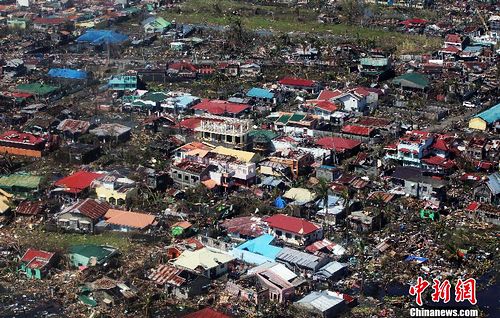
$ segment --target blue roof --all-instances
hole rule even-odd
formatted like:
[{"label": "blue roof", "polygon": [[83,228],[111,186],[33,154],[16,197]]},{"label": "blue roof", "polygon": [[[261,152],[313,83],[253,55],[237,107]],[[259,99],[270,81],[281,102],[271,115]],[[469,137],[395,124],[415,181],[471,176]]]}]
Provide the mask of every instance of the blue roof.
[{"label": "blue roof", "polygon": [[500,173],[498,172],[496,172],[488,176],[487,186],[488,186],[494,195],[496,195],[500,193]]},{"label": "blue roof", "polygon": [[86,33],[77,38],[76,42],[85,42],[89,43],[93,45],[98,45],[106,43],[113,44],[118,44],[124,42],[128,40],[128,36],[111,30],[87,30]]},{"label": "blue roof", "polygon": [[267,176],[266,178],[262,180],[261,185],[263,186],[267,186],[276,187],[280,185],[283,181],[281,179],[275,178],[272,176]]},{"label": "blue roof", "polygon": [[468,46],[462,51],[467,52],[482,52],[480,51],[484,48],[481,46]]},{"label": "blue roof", "polygon": [[480,118],[487,122],[488,124],[492,124],[495,122],[500,120],[500,104],[498,104],[480,113],[475,116]]},{"label": "blue roof", "polygon": [[262,98],[269,99],[273,99],[275,94],[266,89],[254,87],[247,92],[246,96],[249,97]]},{"label": "blue roof", "polygon": [[77,70],[60,68],[53,68],[49,70],[48,75],[51,77],[63,78],[72,79],[86,79],[87,77],[87,72],[81,70]]},{"label": "blue roof", "polygon": [[194,96],[190,95],[183,95],[178,98],[176,102],[177,102],[178,105],[184,108],[186,108],[192,103],[197,100],[199,100],[199,97]]},{"label": "blue roof", "polygon": [[[335,206],[341,198],[341,197],[333,195],[328,195],[328,207]],[[319,208],[324,208],[324,204],[323,199],[319,199],[317,202],[318,209]]]},{"label": "blue roof", "polygon": [[277,254],[283,249],[276,246],[271,245],[271,243],[275,239],[273,235],[268,234],[264,234],[256,238],[248,241],[235,248],[238,249],[248,251],[252,253],[260,255],[273,260],[275,259]]}]

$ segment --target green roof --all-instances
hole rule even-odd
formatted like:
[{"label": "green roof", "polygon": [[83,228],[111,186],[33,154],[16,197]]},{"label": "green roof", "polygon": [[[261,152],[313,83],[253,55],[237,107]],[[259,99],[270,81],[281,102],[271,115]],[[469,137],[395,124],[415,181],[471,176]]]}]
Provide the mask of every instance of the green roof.
[{"label": "green roof", "polygon": [[249,132],[249,136],[254,138],[257,137],[263,136],[270,140],[271,140],[277,137],[279,135],[274,132],[270,130],[264,130],[260,129],[262,130],[253,130]]},{"label": "green roof", "polygon": [[89,258],[94,257],[99,261],[100,261],[106,258],[112,254],[113,252],[110,248],[102,247],[104,246],[92,245],[73,245],[75,246],[71,246],[69,250],[71,254],[76,254]]},{"label": "green roof", "polygon": [[428,78],[424,75],[419,73],[406,73],[393,79],[392,82],[398,85],[409,87],[424,88],[428,86],[430,82]]},{"label": "green roof", "polygon": [[0,178],[0,188],[6,189],[10,189],[14,187],[19,187],[31,189],[36,189],[38,188],[42,178],[41,176],[26,175],[18,174],[12,174],[14,175],[2,176]]},{"label": "green roof", "polygon": [[162,102],[166,100],[169,97],[167,93],[163,92],[147,92],[139,99],[144,100],[146,100],[156,102]]},{"label": "green roof", "polygon": [[298,114],[296,113],[292,115],[290,119],[289,117],[289,121],[298,122],[304,119],[307,116],[304,114]]},{"label": "green roof", "polygon": [[44,96],[52,93],[58,90],[59,88],[60,87],[48,85],[40,83],[31,83],[29,84],[21,84],[16,87],[17,91],[30,93],[34,95]]},{"label": "green roof", "polygon": [[288,114],[283,114],[285,115],[280,116],[278,120],[277,121],[281,123],[286,124],[290,118],[291,116],[292,118],[292,116]]},{"label": "green roof", "polygon": [[170,27],[171,23],[167,21],[164,18],[160,17],[159,17],[154,20],[154,21],[150,23],[150,25],[156,28],[165,28]]},{"label": "green roof", "polygon": [[81,301],[85,304],[90,306],[93,307],[97,306],[97,302],[86,295],[79,295],[78,298]]}]

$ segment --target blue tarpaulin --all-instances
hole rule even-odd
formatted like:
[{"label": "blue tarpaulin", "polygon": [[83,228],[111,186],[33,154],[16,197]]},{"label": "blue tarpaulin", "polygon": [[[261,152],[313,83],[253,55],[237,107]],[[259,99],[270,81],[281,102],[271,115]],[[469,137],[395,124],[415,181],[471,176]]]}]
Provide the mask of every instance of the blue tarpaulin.
[{"label": "blue tarpaulin", "polygon": [[423,263],[428,261],[428,258],[420,257],[413,255],[408,255],[410,256],[406,257],[405,261],[409,262],[414,261],[418,263]]},{"label": "blue tarpaulin", "polygon": [[61,78],[72,79],[86,79],[87,77],[87,72],[80,70],[67,69],[59,68],[53,68],[49,70],[48,75],[51,77]]},{"label": "blue tarpaulin", "polygon": [[128,40],[128,36],[111,30],[87,30],[86,33],[77,38],[76,42],[84,42],[89,43],[93,45],[110,44],[118,44],[124,42]]},{"label": "blue tarpaulin", "polygon": [[286,202],[280,197],[282,196],[278,196],[275,200],[275,205],[276,207],[281,209],[285,208],[286,204]]}]

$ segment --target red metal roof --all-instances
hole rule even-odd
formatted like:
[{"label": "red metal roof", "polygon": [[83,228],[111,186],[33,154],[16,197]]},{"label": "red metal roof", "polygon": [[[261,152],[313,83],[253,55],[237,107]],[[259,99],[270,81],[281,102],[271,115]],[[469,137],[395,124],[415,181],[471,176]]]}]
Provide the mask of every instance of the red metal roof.
[{"label": "red metal roof", "polygon": [[49,252],[48,252],[41,250],[37,250],[29,248],[22,257],[21,262],[28,263],[32,261],[36,258],[42,259],[46,261],[47,262],[49,262],[51,258],[56,254]]},{"label": "red metal roof", "polygon": [[343,94],[342,91],[338,90],[322,90],[317,98],[317,100],[328,100],[336,97]]},{"label": "red metal roof", "polygon": [[14,98],[18,98],[25,99],[33,96],[32,94],[23,92],[13,92],[3,91],[0,93],[2,96]]},{"label": "red metal roof", "polygon": [[183,316],[183,318],[230,318],[230,316],[223,314],[208,307],[203,309],[187,315]]},{"label": "red metal roof", "polygon": [[434,142],[432,146],[432,148],[439,150],[446,151],[450,150],[449,149],[449,147],[445,140],[444,140],[441,138],[437,138]]},{"label": "red metal roof", "polygon": [[461,51],[461,50],[455,47],[449,46],[451,47],[448,47],[440,49],[440,52],[450,53],[455,54]]},{"label": "red metal roof", "polygon": [[319,229],[319,227],[313,223],[306,220],[302,218],[298,218],[285,215],[281,214],[277,214],[270,217],[264,220],[264,221],[268,223],[271,228],[275,228],[283,230],[289,232],[302,235],[306,235],[315,231]]},{"label": "red metal roof", "polygon": [[397,149],[397,145],[393,143],[391,144],[389,144],[384,147],[384,150],[395,150]]},{"label": "red metal roof", "polygon": [[102,202],[88,198],[85,200],[77,203],[68,209],[70,213],[71,212],[75,212],[80,213],[94,220],[96,220],[104,216],[109,209],[110,209],[110,205],[106,202]]},{"label": "red metal roof", "polygon": [[188,70],[192,72],[196,72],[197,70],[197,69],[193,64],[185,62],[174,62],[176,63],[169,64],[168,67],[169,69],[173,69],[181,71],[184,70]]},{"label": "red metal roof", "polygon": [[187,118],[179,122],[178,126],[181,128],[183,128],[193,130],[197,128],[200,124],[202,119],[201,118],[191,117],[192,118]]},{"label": "red metal roof", "polygon": [[305,248],[307,252],[314,253],[325,248],[330,251],[338,244],[332,242],[329,240],[325,238],[325,239],[317,241],[313,243]]},{"label": "red metal roof", "polygon": [[436,165],[444,168],[447,169],[453,168],[455,166],[455,162],[451,160],[441,157],[437,156],[433,156],[431,157],[422,159],[424,162],[430,165]]},{"label": "red metal roof", "polygon": [[221,115],[226,113],[233,114],[238,114],[250,108],[249,104],[238,104],[225,101],[221,100],[203,100],[203,101],[191,108],[197,110],[202,110],[211,114],[216,115]]},{"label": "red metal roof", "polygon": [[307,102],[310,103],[315,107],[329,112],[333,112],[337,110],[338,108],[335,104],[326,100],[312,100]]},{"label": "red metal roof", "polygon": [[17,206],[16,211],[17,214],[26,215],[36,215],[42,212],[43,211],[44,203],[40,201],[29,201],[25,200],[27,201],[23,201]]},{"label": "red metal roof", "polygon": [[376,127],[380,128],[387,127],[391,122],[391,120],[385,118],[369,117],[361,117],[356,120],[356,124],[361,126]]},{"label": "red metal roof", "polygon": [[71,119],[65,119],[58,125],[57,129],[61,131],[68,131],[72,133],[85,133],[90,127],[90,122],[86,121]]},{"label": "red metal roof", "polygon": [[244,217],[239,217],[231,219],[224,220],[220,226],[224,228],[230,233],[235,233],[246,236],[251,237],[257,237],[264,234],[264,230],[262,226],[259,218],[252,217],[248,216],[242,216]]},{"label": "red metal roof", "polygon": [[354,125],[347,125],[342,128],[342,132],[345,133],[358,135],[365,136],[370,136],[374,129],[373,128],[360,126]]},{"label": "red metal roof", "polygon": [[190,246],[191,247],[195,249],[193,250],[198,250],[205,247],[200,241],[195,238],[191,237],[192,238],[185,239],[184,242],[185,244]]},{"label": "red metal roof", "polygon": [[493,163],[488,161],[479,161],[477,165],[478,168],[486,170],[492,169],[491,168],[493,165]]},{"label": "red metal roof", "polygon": [[456,43],[460,43],[462,42],[462,38],[461,35],[457,34],[447,34],[445,38],[445,42]]},{"label": "red metal roof", "polygon": [[91,172],[83,171],[80,171],[59,180],[53,184],[57,187],[62,187],[67,188],[67,192],[78,193],[88,188],[94,180],[104,175],[103,174]]},{"label": "red metal roof", "polygon": [[305,87],[314,87],[315,85],[315,81],[311,80],[296,78],[291,78],[287,77],[282,79],[279,81],[280,84],[288,86]]},{"label": "red metal roof", "polygon": [[403,24],[407,26],[412,25],[418,25],[427,24],[429,21],[423,19],[415,18],[411,18],[413,19],[408,19],[401,22],[399,23],[402,24]]},{"label": "red metal roof", "polygon": [[47,24],[56,25],[64,23],[66,20],[63,18],[35,18],[33,21],[34,24]]},{"label": "red metal roof", "polygon": [[350,150],[355,148],[362,144],[360,143],[362,142],[355,140],[337,137],[324,137],[317,140],[316,144],[326,149],[330,149],[341,152],[346,150]]},{"label": "red metal roof", "polygon": [[36,145],[45,142],[46,140],[45,138],[39,137],[28,133],[24,133],[16,131],[7,131],[1,135],[0,136],[0,140],[5,142],[21,144]]}]

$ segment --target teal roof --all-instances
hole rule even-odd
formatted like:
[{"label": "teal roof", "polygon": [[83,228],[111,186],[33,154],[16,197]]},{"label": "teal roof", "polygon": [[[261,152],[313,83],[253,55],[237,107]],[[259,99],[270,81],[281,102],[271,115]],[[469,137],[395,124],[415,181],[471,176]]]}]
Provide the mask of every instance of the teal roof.
[{"label": "teal roof", "polygon": [[369,57],[367,58],[361,58],[360,63],[361,61],[361,65],[371,66],[375,66],[380,67],[388,65],[388,58],[373,58]]},{"label": "teal roof", "polygon": [[480,113],[475,116],[480,118],[487,122],[488,124],[492,124],[497,121],[500,121],[500,104],[498,104]]},{"label": "teal roof", "polygon": [[21,84],[16,87],[16,90],[21,92],[25,92],[36,95],[44,96],[52,93],[58,90],[60,88],[56,86],[53,86],[41,83],[31,83],[29,84]]},{"label": "teal roof", "polygon": [[263,98],[268,99],[273,99],[275,94],[266,89],[254,87],[247,92],[247,97]]},{"label": "teal roof", "polygon": [[146,24],[156,29],[162,29],[167,28],[171,26],[171,23],[167,21],[163,18],[162,17],[158,17]]},{"label": "teal roof", "polygon": [[114,252],[111,248],[106,248],[102,246],[94,245],[73,245],[75,246],[71,246],[69,250],[71,254],[77,254],[88,258],[95,257],[99,261],[103,260],[109,256]]},{"label": "teal roof", "polygon": [[406,73],[404,74],[399,76],[393,79],[392,82],[398,85],[422,88],[424,88],[428,86],[430,82],[427,76],[419,73]]},{"label": "teal roof", "polygon": [[113,76],[109,79],[108,84],[136,84],[137,82],[137,76],[131,76],[119,75],[115,75],[117,76]]},{"label": "teal roof", "polygon": [[79,295],[78,298],[81,301],[85,304],[90,306],[93,307],[97,306],[97,302],[93,299],[86,295]]}]

